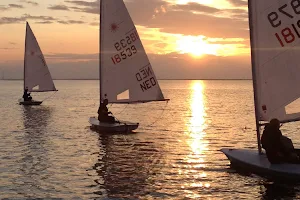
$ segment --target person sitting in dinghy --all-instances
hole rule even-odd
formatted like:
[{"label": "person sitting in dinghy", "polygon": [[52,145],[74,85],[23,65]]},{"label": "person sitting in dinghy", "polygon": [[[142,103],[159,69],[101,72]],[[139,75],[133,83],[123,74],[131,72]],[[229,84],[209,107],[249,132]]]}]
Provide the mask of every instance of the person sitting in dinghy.
[{"label": "person sitting in dinghy", "polygon": [[108,101],[109,100],[105,99],[104,100],[101,104],[100,102],[100,106],[98,110],[98,119],[100,122],[115,123],[115,118],[113,116],[109,116],[109,114],[113,114],[109,111],[108,112],[107,104],[108,106]]},{"label": "person sitting in dinghy", "polygon": [[26,87],[24,91],[23,96],[24,101],[31,101],[32,99],[31,95],[30,94],[29,92],[28,94],[28,88]]},{"label": "person sitting in dinghy", "polygon": [[282,135],[281,131],[280,130],[280,122],[279,120],[274,118],[265,126],[262,137],[261,138],[262,147],[265,149],[267,157],[270,163],[274,164],[283,163],[300,163],[300,158],[297,152],[294,148],[292,141],[287,137]]}]

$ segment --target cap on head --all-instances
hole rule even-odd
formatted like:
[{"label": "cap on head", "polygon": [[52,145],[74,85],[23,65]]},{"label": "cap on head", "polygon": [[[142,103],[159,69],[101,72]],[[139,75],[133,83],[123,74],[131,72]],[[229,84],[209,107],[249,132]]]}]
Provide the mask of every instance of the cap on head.
[{"label": "cap on head", "polygon": [[278,119],[274,118],[272,119],[271,120],[269,124],[271,124],[269,125],[275,128],[276,126],[276,128],[280,128],[280,121]]}]

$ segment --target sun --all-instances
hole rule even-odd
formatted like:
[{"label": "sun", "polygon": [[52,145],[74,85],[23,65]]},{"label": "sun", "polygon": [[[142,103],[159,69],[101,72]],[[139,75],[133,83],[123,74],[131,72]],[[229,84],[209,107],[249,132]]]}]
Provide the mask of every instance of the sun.
[{"label": "sun", "polygon": [[182,36],[182,37],[178,39],[176,44],[177,46],[176,50],[180,53],[186,53],[190,54],[195,57],[200,57],[204,55],[217,55],[217,50],[219,47],[215,44],[209,44],[204,41],[204,36]]}]

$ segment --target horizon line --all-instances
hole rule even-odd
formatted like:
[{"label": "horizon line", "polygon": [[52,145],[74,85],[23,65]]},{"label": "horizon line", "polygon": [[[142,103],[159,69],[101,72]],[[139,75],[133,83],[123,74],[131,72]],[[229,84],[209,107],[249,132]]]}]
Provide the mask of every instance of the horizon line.
[{"label": "horizon line", "polygon": [[[218,78],[206,79],[189,79],[191,78],[185,79],[175,79],[177,78],[171,79],[167,79],[167,78],[165,79],[156,79],[159,80],[253,80],[250,78],[244,78],[246,79],[240,78],[224,78],[216,79]],[[52,79],[55,80],[100,80],[98,79],[83,79],[85,78],[81,79],[79,78],[77,79],[72,78],[70,79]],[[0,81],[4,80],[11,81],[15,81],[22,80],[24,79],[20,79],[16,78],[17,79],[12,78],[10,79],[0,79]]]}]

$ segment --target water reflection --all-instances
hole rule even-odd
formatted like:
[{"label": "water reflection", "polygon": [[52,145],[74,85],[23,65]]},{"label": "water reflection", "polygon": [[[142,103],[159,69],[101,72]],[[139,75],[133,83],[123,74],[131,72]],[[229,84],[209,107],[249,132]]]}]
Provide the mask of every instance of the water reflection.
[{"label": "water reflection", "polygon": [[[189,100],[190,106],[190,117],[186,124],[186,134],[190,137],[186,140],[188,144],[191,149],[190,153],[185,159],[190,165],[190,169],[188,173],[193,175],[194,181],[186,183],[183,187],[206,188],[210,188],[210,183],[204,182],[207,178],[207,173],[203,170],[206,166],[206,156],[205,154],[208,149],[208,141],[204,139],[206,134],[205,130],[207,126],[206,122],[205,101],[204,90],[205,86],[203,81],[192,81],[191,84],[192,92],[191,96]],[[195,193],[191,194],[189,190],[188,196],[194,198],[200,197]]]},{"label": "water reflection", "polygon": [[18,162],[20,172],[18,177],[14,180],[14,184],[17,185],[18,193],[24,195],[24,197],[32,197],[43,196],[47,193],[44,184],[46,184],[49,174],[47,170],[50,165],[48,155],[47,143],[49,143],[48,137],[46,133],[48,125],[48,121],[51,116],[51,110],[46,107],[37,107],[23,106],[23,118],[24,130],[25,132],[19,140],[20,145],[22,148],[22,153],[20,156],[21,158]]},{"label": "water reflection", "polygon": [[103,135],[99,134],[99,142],[100,150],[98,160],[93,167],[99,177],[95,181],[97,189],[94,193],[103,197],[116,198],[132,198],[137,199],[151,192],[151,186],[155,185],[155,175],[159,173],[160,169],[154,166],[163,159],[160,159],[161,155],[159,151],[152,142],[143,141],[138,139],[135,134],[131,135]]},{"label": "water reflection", "polygon": [[261,187],[262,195],[261,199],[263,200],[274,199],[293,199],[297,197],[295,193],[299,192],[299,186],[286,183],[282,183],[276,182],[269,183],[265,182]]},{"label": "water reflection", "polygon": [[190,143],[192,150],[195,155],[203,155],[205,150],[207,150],[207,144],[203,139],[206,133],[205,134],[205,129],[207,126],[205,122],[206,122],[205,101],[203,92],[205,86],[203,82],[201,81],[193,81],[192,84],[191,82],[193,91],[192,96],[190,100],[190,107],[191,117],[187,127],[188,133],[189,133],[191,138]]}]

